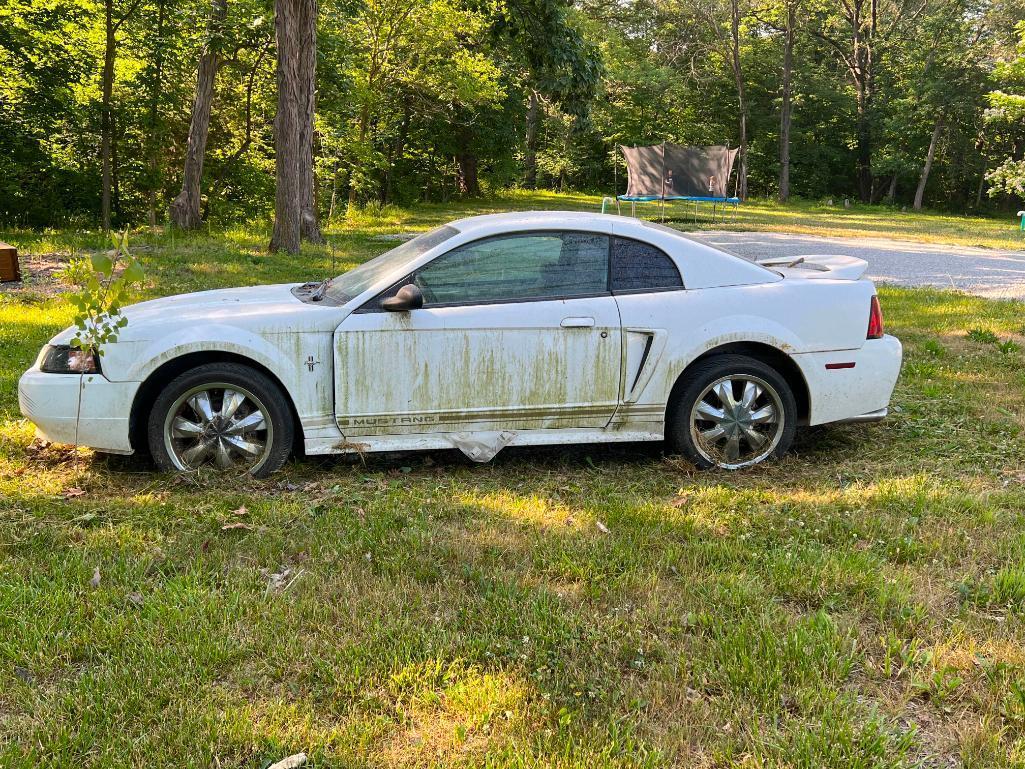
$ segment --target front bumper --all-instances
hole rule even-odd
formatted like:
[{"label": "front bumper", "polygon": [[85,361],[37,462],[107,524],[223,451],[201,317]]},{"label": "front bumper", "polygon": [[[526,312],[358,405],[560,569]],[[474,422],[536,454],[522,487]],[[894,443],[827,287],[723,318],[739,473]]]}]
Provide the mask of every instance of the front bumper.
[{"label": "front bumper", "polygon": [[129,433],[131,408],[140,383],[136,382],[111,382],[101,375],[88,375],[43,373],[35,367],[24,373],[19,382],[19,405],[22,414],[36,425],[39,437],[52,442],[82,445],[110,453],[133,454]]}]

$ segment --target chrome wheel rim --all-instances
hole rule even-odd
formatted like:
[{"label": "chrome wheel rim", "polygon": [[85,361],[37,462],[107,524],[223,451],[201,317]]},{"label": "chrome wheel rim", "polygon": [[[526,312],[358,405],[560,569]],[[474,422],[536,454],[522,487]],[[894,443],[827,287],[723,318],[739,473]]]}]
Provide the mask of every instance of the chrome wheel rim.
[{"label": "chrome wheel rim", "polygon": [[781,399],[775,389],[762,379],[751,375],[729,375],[716,380],[705,388],[695,402],[690,415],[690,429],[693,442],[698,452],[711,463],[724,469],[737,469],[759,463],[773,452],[781,439],[784,427],[785,415]]},{"label": "chrome wheel rim", "polygon": [[240,386],[223,383],[209,383],[192,388],[180,396],[168,411],[163,428],[165,448],[174,465],[180,470],[192,471],[209,464],[221,470],[242,470],[255,471],[267,460],[273,440],[273,427],[264,404],[250,391]]}]

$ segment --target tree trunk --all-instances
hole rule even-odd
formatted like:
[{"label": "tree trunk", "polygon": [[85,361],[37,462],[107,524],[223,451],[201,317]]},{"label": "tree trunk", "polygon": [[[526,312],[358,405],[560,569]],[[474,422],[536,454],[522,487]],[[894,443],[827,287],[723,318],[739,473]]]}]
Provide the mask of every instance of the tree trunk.
[{"label": "tree trunk", "polygon": [[913,210],[922,210],[924,194],[928,179],[934,159],[937,145],[943,129],[943,119],[941,115],[936,120],[927,153],[914,198]]},{"label": "tree trunk", "polygon": [[338,195],[338,185],[340,165],[339,158],[335,156],[331,182],[332,192],[330,200],[328,215],[328,224],[329,226],[335,214]]},{"label": "tree trunk", "polygon": [[871,168],[872,143],[871,138],[871,121],[869,113],[870,96],[865,83],[859,82],[857,86],[856,143],[857,170],[859,201],[866,203],[871,202],[872,175]]},{"label": "tree trunk", "polygon": [[156,208],[158,179],[161,175],[160,153],[162,145],[158,123],[158,108],[161,91],[164,51],[165,0],[158,0],[158,12],[156,34],[156,51],[154,59],[154,76],[151,88],[148,121],[149,135],[148,139],[149,169],[149,180],[147,192],[148,208],[148,220],[151,230],[155,230],[157,222]]},{"label": "tree trunk", "polygon": [[740,57],[740,25],[741,17],[739,0],[731,0],[731,64],[734,76],[738,100],[740,144],[739,149],[740,162],[738,190],[738,196],[742,199],[746,199],[748,191],[747,178],[747,105],[745,93],[744,80]]},{"label": "tree trunk", "polygon": [[208,36],[199,60],[195,93],[184,165],[182,190],[170,205],[170,218],[175,225],[183,229],[195,229],[201,225],[202,219],[200,211],[201,197],[201,185],[205,152],[207,142],[216,75],[220,62],[217,39],[223,27],[227,12],[227,0],[212,0],[208,29]]},{"label": "tree trunk", "polygon": [[790,134],[791,124],[793,52],[796,22],[796,6],[794,2],[788,2],[785,32],[783,69],[782,76],[782,97],[780,121],[780,137],[779,141],[780,163],[778,201],[786,204],[790,195]]},{"label": "tree trunk", "polygon": [[458,170],[457,184],[459,193],[466,197],[476,197],[480,195],[480,191],[478,175],[478,157],[474,152],[464,151],[457,154]]},{"label": "tree trunk", "polygon": [[[314,160],[314,151],[317,137],[314,127],[316,93],[315,78],[316,54],[315,46],[317,13],[315,9],[312,15],[313,55],[307,58],[312,59],[308,99],[304,102],[307,106],[307,122],[309,139],[304,154],[302,169],[300,199],[304,202],[301,214],[301,238],[315,244],[325,244],[319,225],[318,216],[318,189],[316,183]],[[312,0],[315,7],[317,0]]]},{"label": "tree trunk", "polygon": [[277,71],[278,103],[275,122],[276,176],[275,218],[270,249],[299,253],[301,236],[315,242],[322,242],[314,205],[313,162],[313,119],[315,107],[316,47],[317,0],[276,0],[275,28],[277,39]]},{"label": "tree trunk", "polygon": [[120,175],[120,171],[118,147],[118,130],[117,117],[112,113],[110,126],[111,138],[110,146],[111,168],[111,206],[112,216],[120,221],[121,218]]},{"label": "tree trunk", "polygon": [[388,162],[382,182],[381,189],[381,200],[382,206],[392,201],[395,173],[395,166],[403,157],[408,138],[408,134],[411,118],[411,109],[409,99],[403,99],[403,111],[398,133],[389,149]]},{"label": "tree trunk", "polygon": [[469,125],[464,123],[461,127],[459,133],[459,140],[460,150],[456,156],[457,169],[456,182],[457,193],[464,197],[476,197],[480,195],[478,172],[479,159],[473,148],[473,133]]},{"label": "tree trunk", "polygon": [[112,169],[112,135],[113,131],[112,100],[116,38],[116,29],[113,17],[113,0],[105,0],[104,6],[105,16],[105,43],[104,60],[101,79],[102,102],[101,111],[101,225],[104,232],[109,231],[111,226]]},{"label": "tree trunk", "polygon": [[535,90],[531,89],[528,96],[528,107],[526,117],[525,140],[524,173],[524,186],[529,189],[535,189],[537,181],[537,140],[539,104],[538,95]]},{"label": "tree trunk", "polygon": [[[369,102],[364,102],[360,111],[358,127],[358,146],[361,150],[369,132],[370,111],[370,106]],[[347,200],[349,209],[353,209],[356,205],[358,201],[359,191],[353,181],[353,175],[350,170],[349,179],[349,187]]]},{"label": "tree trunk", "polygon": [[896,195],[898,178],[898,173],[894,172],[891,177],[889,187],[886,195],[886,199],[893,203]]}]

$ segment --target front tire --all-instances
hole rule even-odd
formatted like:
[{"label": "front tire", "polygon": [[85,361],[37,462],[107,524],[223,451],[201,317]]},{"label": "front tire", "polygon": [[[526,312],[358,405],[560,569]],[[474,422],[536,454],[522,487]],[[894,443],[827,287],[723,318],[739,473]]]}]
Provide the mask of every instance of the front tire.
[{"label": "front tire", "polygon": [[281,468],[287,460],[293,444],[294,426],[288,402],[278,386],[264,374],[248,366],[234,363],[214,363],[201,365],[182,374],[171,381],[157,397],[148,419],[148,443],[156,466],[162,471],[189,472],[208,465],[222,471],[247,472],[256,477],[264,477]]},{"label": "front tire", "polygon": [[797,410],[795,398],[785,379],[774,369],[758,360],[740,355],[719,355],[702,362],[685,374],[685,384],[670,407],[667,437],[673,447],[701,469],[716,468],[734,470],[752,466],[770,458],[782,456],[789,448],[796,432]]}]

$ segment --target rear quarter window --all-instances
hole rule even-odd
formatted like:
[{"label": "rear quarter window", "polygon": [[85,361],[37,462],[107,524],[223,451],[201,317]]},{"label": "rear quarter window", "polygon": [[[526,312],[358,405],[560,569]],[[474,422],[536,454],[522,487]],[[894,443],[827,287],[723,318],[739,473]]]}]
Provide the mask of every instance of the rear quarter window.
[{"label": "rear quarter window", "polygon": [[611,249],[611,288],[614,293],[632,293],[652,291],[678,290],[684,288],[682,277],[674,261],[662,250],[651,244],[623,237],[614,237]]}]

